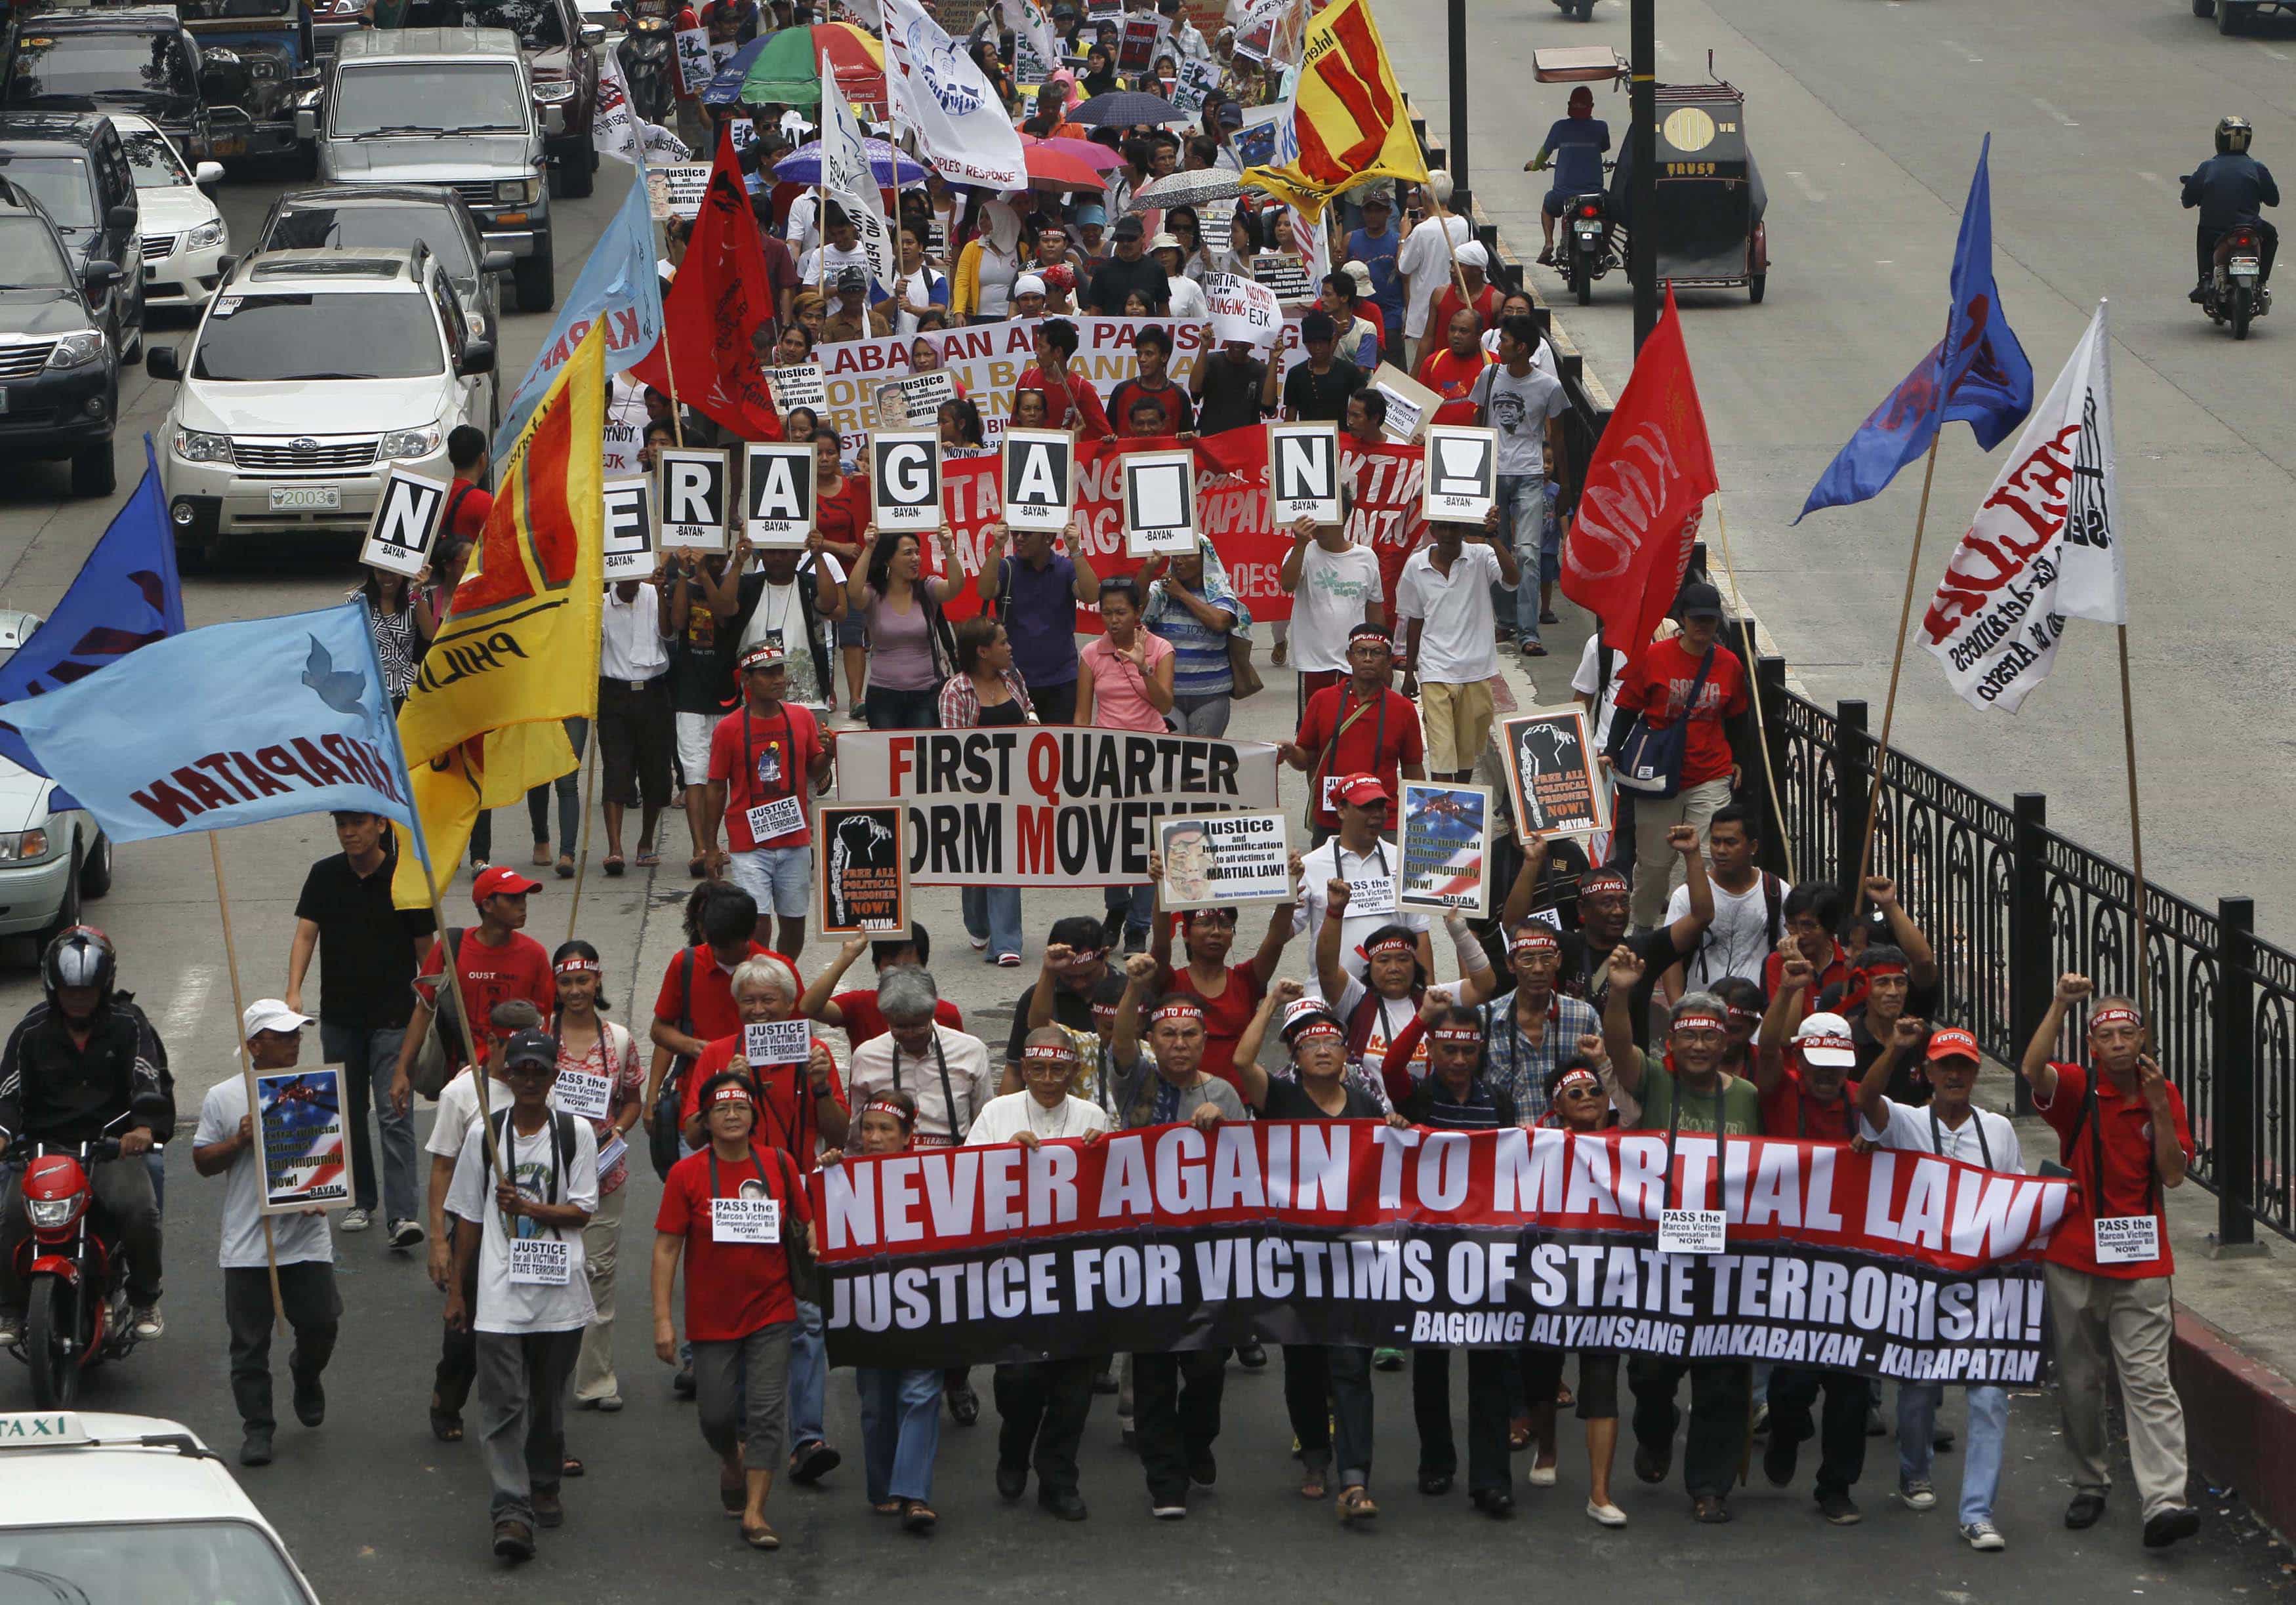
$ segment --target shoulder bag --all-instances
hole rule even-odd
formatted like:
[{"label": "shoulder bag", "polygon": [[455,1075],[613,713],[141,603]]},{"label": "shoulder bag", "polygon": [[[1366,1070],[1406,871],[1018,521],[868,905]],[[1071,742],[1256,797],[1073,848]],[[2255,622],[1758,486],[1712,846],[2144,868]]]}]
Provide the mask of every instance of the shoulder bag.
[{"label": "shoulder bag", "polygon": [[1615,783],[1641,796],[1661,799],[1676,798],[1680,790],[1688,726],[1714,661],[1716,649],[1709,647],[1689,690],[1680,717],[1670,718],[1661,726],[1652,726],[1644,714],[1638,711],[1613,763],[1612,777]]}]

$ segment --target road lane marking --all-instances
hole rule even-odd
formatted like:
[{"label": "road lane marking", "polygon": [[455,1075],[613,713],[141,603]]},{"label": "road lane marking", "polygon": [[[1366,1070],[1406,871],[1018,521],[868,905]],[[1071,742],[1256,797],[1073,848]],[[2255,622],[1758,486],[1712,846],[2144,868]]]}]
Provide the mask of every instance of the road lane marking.
[{"label": "road lane marking", "polygon": [[2287,53],[2257,41],[2250,41],[2266,54],[2276,60],[2284,61],[2292,59]]},{"label": "road lane marking", "polygon": [[1824,194],[1816,189],[1802,172],[1796,170],[1788,170],[1788,176],[1807,200],[1814,203],[1823,203],[1825,198]]},{"label": "road lane marking", "polygon": [[2146,170],[2135,170],[2137,176],[2149,184],[2158,186],[2166,187],[2166,182],[2159,174]]},{"label": "road lane marking", "polygon": [[2030,101],[2037,108],[2065,127],[2079,127],[2079,123],[2046,100],[2035,95]]},{"label": "road lane marking", "polygon": [[1968,47],[1955,40],[1941,37],[1938,42],[1943,46],[1962,55],[1965,61],[1971,63],[1979,63],[1984,61],[1982,57],[1970,51]]},{"label": "road lane marking", "polygon": [[160,1018],[162,1041],[187,1036],[200,1022],[218,973],[212,963],[190,966],[182,974],[174,996]]}]

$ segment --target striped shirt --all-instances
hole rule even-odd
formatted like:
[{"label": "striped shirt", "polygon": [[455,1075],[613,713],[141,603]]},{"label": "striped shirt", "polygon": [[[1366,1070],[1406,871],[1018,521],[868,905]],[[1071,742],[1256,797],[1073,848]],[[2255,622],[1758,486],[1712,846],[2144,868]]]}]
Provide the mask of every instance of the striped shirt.
[{"label": "striped shirt", "polygon": [[[1168,577],[1151,585],[1144,620],[1149,629],[1170,643],[1176,652],[1174,690],[1177,698],[1193,698],[1231,694],[1234,684],[1228,652],[1229,632],[1212,630],[1170,592],[1175,582]],[[1240,617],[1240,607],[1231,590],[1207,569],[1200,588],[1190,593],[1214,609],[1226,610],[1233,618]]]},{"label": "striped shirt", "polygon": [[1601,1023],[1595,1011],[1584,1001],[1557,994],[1551,995],[1543,1030],[1535,1044],[1527,1036],[1516,1014],[1516,994],[1512,992],[1482,1004],[1486,1037],[1485,1074],[1496,1089],[1508,1093],[1529,1123],[1544,1119],[1550,1108],[1545,1084],[1548,1076],[1577,1052],[1577,1039],[1583,1035],[1599,1035]]}]

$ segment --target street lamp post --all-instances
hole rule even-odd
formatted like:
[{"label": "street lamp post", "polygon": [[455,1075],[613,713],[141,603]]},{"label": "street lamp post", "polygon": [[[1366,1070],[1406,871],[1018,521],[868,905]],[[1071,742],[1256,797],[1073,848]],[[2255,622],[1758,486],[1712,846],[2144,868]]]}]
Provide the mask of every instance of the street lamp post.
[{"label": "street lamp post", "polygon": [[1469,188],[1467,111],[1468,101],[1466,0],[1447,0],[1449,132],[1447,164],[1456,192],[1463,197]]},{"label": "street lamp post", "polygon": [[1656,211],[1655,26],[1654,0],[1630,0],[1630,153],[1631,168],[1629,236],[1636,247],[1630,250],[1634,305],[1634,341],[1637,353],[1654,328],[1660,309],[1656,255],[1649,242]]}]

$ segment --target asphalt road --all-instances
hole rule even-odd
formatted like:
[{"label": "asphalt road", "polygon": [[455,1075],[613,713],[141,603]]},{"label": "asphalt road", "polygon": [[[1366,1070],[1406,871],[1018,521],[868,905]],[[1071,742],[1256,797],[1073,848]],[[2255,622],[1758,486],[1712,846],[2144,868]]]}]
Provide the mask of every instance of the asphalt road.
[{"label": "asphalt road", "polygon": [[[2296,329],[2268,316],[2241,346],[2190,305],[2193,214],[2178,209],[2177,178],[2210,153],[2214,121],[2235,111],[2255,123],[2257,157],[2296,173],[2296,19],[2267,18],[2233,39],[2171,0],[1660,0],[1660,79],[1697,82],[1712,70],[1746,92],[1745,126],[1767,186],[1771,272],[1763,306],[1737,289],[1682,292],[1685,335],[1710,429],[1741,584],[1811,696],[1868,699],[1878,731],[1921,486],[1918,463],[1878,500],[1788,527],[1831,454],[1940,333],[1956,228],[1982,135],[1990,129],[1996,264],[2002,304],[2046,392],[2100,298],[2111,299],[2119,470],[2134,618],[2129,630],[2149,876],[2205,904],[2223,894],[2256,897],[2259,930],[2284,942],[2296,937],[2296,874],[2276,811],[2239,803],[2287,790],[2292,749],[2277,733],[2296,669],[2286,630],[2290,472],[2296,468]],[[1995,797],[2046,790],[2053,825],[2126,863],[2128,839],[2112,631],[2076,624],[2061,645],[2053,679],[2015,716],[1978,712],[1956,697],[1926,652],[1910,647],[1897,715],[1898,745]],[[1627,4],[1602,0],[1591,22],[1565,21],[1549,0],[1488,0],[1471,8],[1470,169],[1475,195],[1526,257],[1536,250],[1546,176],[1521,173],[1568,91],[1529,80],[1533,46],[1630,44]],[[2007,449],[1984,458],[1965,427],[1949,426],[1940,451],[1922,565],[1923,602]],[[1441,11],[1384,0],[1380,20],[1414,106],[1438,132],[1449,129]],[[1617,273],[1596,284],[1594,306],[1558,313],[1614,393],[1631,367],[1631,291]],[[1624,139],[1627,95],[1603,90],[1595,111]],[[1550,299],[1562,300],[1560,277],[1534,268]]]},{"label": "asphalt road", "polygon": [[[946,1430],[935,1494],[943,1528],[930,1543],[902,1536],[868,1512],[862,1495],[850,1377],[832,1377],[830,1428],[849,1459],[821,1491],[777,1490],[770,1511],[786,1542],[777,1557],[749,1554],[716,1508],[711,1466],[693,1421],[649,1352],[641,1271],[656,1181],[634,1180],[619,1346],[627,1411],[578,1417],[571,1442],[592,1472],[569,1486],[570,1522],[531,1568],[505,1577],[487,1552],[484,1478],[474,1448],[434,1443],[422,1413],[437,1344],[437,1300],[414,1261],[388,1253],[375,1234],[339,1239],[346,1331],[331,1374],[332,1417],[324,1430],[282,1429],[277,1463],[242,1478],[330,1601],[463,1596],[654,1601],[672,1591],[788,1589],[801,1598],[1009,1598],[1014,1592],[1143,1601],[1333,1591],[1395,1599],[1437,1580],[1461,1598],[1518,1591],[1532,1568],[1563,1588],[1838,1601],[1846,1586],[1893,1598],[2049,1597],[2136,1588],[2152,1600],[2215,1601],[2284,1588],[2283,1554],[2215,1497],[2205,1537],[2167,1558],[2139,1550],[2134,1502],[2122,1497],[2098,1530],[2072,1535],[2057,1526],[2065,1490],[2052,1400],[2018,1401],[2000,1511],[2008,1552],[1975,1556],[1956,1542],[1943,1511],[1918,1518],[1893,1505],[1888,1445],[1875,1443],[1858,1530],[1824,1528],[1805,1489],[1743,1491],[1734,1527],[1693,1528],[1680,1491],[1636,1485],[1621,1454],[1616,1495],[1634,1525],[1611,1535],[1584,1519],[1585,1462],[1575,1429],[1566,1426],[1560,1487],[1522,1497],[1519,1519],[1496,1530],[1458,1494],[1430,1501],[1413,1491],[1416,1442],[1404,1378],[1380,1377],[1379,1533],[1342,1535],[1330,1511],[1297,1499],[1277,1372],[1231,1372],[1220,1482],[1181,1527],[1152,1523],[1137,1466],[1118,1445],[1110,1400],[1096,1401],[1083,1470],[1093,1520],[1075,1528],[999,1503],[990,1485],[993,1423]],[[189,839],[122,850],[116,891],[89,911],[121,944],[125,974],[171,1043],[187,1120],[205,1087],[234,1071],[232,981],[206,844]],[[182,1143],[172,1155],[168,1335],[94,1382],[87,1404],[180,1418],[226,1451],[236,1446],[214,1258],[217,1186],[193,1175]],[[307,864],[334,848],[322,821],[294,821],[222,838],[242,982],[249,996],[281,988],[294,901]],[[0,601],[37,609],[52,604],[110,515],[111,506],[63,501],[62,477],[39,471],[0,477]],[[671,952],[687,881],[672,871],[585,885],[578,927],[606,954],[608,995],[623,1019],[641,1018]],[[348,552],[267,549],[186,581],[193,623],[281,613],[340,597],[352,581]],[[939,938],[942,987],[991,1040],[1001,1038],[1021,978],[981,965],[962,944],[953,893],[921,894],[919,913]],[[620,195],[610,166],[595,199],[562,209],[562,285]],[[1292,676],[1268,669],[1269,692],[1240,707],[1232,735],[1270,740],[1289,725]],[[226,212],[242,240],[281,186],[242,176],[221,192]],[[0,1019],[37,995],[24,943],[0,951]],[[504,318],[504,372],[521,373],[547,322],[514,313]],[[569,886],[553,880],[533,904],[532,932],[549,945],[567,930]],[[168,394],[137,375],[124,398],[134,429],[159,428]],[[524,843],[513,809],[496,821],[505,858]],[[22,1377],[0,1367],[0,1406],[28,1398]],[[1037,930],[1054,913],[1053,898],[1032,898],[1026,923]],[[135,441],[121,441],[123,486],[133,478]]]}]

